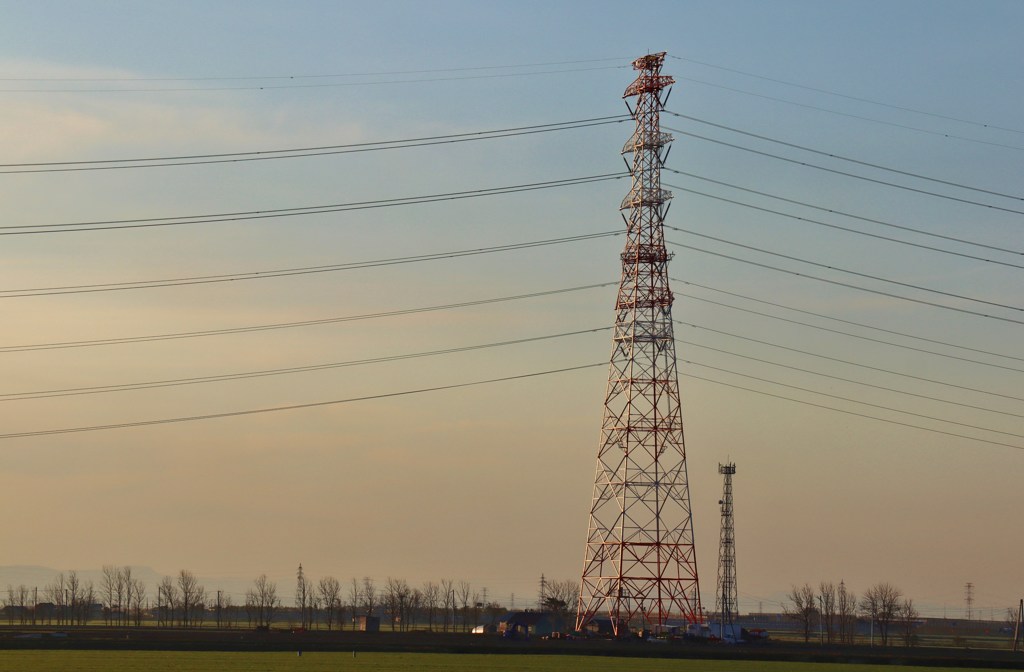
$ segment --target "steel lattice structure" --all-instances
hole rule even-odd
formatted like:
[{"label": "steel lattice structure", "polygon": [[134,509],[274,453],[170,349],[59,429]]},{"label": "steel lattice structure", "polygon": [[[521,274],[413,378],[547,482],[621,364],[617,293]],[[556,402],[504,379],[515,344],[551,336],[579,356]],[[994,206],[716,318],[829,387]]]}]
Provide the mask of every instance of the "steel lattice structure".
[{"label": "steel lattice structure", "polygon": [[632,63],[638,77],[626,90],[623,98],[638,97],[632,113],[637,127],[621,153],[632,154],[632,186],[621,206],[627,226],[626,244],[621,256],[622,274],[615,306],[616,319],[576,624],[579,630],[596,617],[608,617],[617,636],[632,625],[664,625],[671,618],[702,622],[680,402],[672,314],[673,295],[669,287],[664,220],[671,194],[661,188],[661,170],[672,136],[660,130],[660,116],[673,78],[660,74],[665,52],[643,56]]},{"label": "steel lattice structure", "polygon": [[716,608],[723,633],[733,631],[732,627],[738,617],[738,592],[736,575],[735,535],[733,515],[733,499],[732,476],[737,472],[734,462],[723,465],[719,463],[718,472],[723,475],[723,496],[719,502],[721,513],[721,522],[718,571],[716,598]]}]

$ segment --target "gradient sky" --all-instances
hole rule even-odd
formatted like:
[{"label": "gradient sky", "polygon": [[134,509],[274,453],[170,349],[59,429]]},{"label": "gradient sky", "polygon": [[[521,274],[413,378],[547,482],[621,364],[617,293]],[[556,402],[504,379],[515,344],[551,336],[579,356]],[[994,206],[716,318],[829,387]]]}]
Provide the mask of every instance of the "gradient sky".
[{"label": "gradient sky", "polygon": [[[15,164],[251,152],[462,133],[619,115],[633,57],[667,50],[665,72],[678,78],[668,109],[703,121],[664,116],[663,125],[679,131],[667,166],[696,176],[664,174],[676,195],[667,221],[672,248],[678,347],[699,569],[706,606],[713,607],[718,535],[719,462],[734,460],[740,609],[773,608],[794,583],[844,580],[857,593],[879,580],[896,584],[929,614],[962,613],[965,582],[975,583],[975,608],[1000,614],[1021,596],[1020,474],[1024,459],[1024,274],[1022,6],[1021,2],[843,1],[607,2],[246,2],[0,2],[0,201],[4,227],[266,210],[463,191],[618,172],[629,123],[439,146],[282,160],[120,170],[18,173]],[[321,266],[536,241],[619,229],[624,180],[488,197],[302,217],[39,235],[5,227],[0,255],[0,420],[0,585],[20,580],[12,565],[81,570],[128,564],[167,574],[191,568],[214,589],[267,573],[289,594],[299,561],[311,576],[468,580],[497,600],[534,601],[540,578],[579,578],[607,369],[603,366],[489,385],[229,418],[96,431],[11,437],[20,434],[344,400],[607,362],[614,286],[465,308],[276,330],[101,346],[18,350],[22,346],[225,329],[342,317],[618,282],[621,236],[428,262],[223,283],[43,296],[32,290]],[[16,395],[347,362],[593,329],[591,333],[474,351],[261,378],[25,400]],[[829,228],[808,219],[977,257],[970,259]],[[809,208],[802,203],[935,234],[944,239]],[[791,199],[794,204],[738,190],[737,186]],[[765,138],[875,165],[851,163]],[[875,180],[809,168],[802,161]],[[787,218],[720,199],[789,213]],[[787,162],[720,143],[787,157]]]}]

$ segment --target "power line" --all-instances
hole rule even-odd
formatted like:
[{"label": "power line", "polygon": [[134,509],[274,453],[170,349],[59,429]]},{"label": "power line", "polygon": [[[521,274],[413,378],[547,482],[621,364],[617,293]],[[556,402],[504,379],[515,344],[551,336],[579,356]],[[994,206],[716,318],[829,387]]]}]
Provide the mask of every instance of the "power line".
[{"label": "power line", "polygon": [[101,425],[82,426],[0,434],[0,440],[18,438],[99,431],[169,424],[254,415],[278,412],[313,408],[421,394],[531,378],[554,374],[579,371],[600,366],[607,366],[607,362],[601,362],[503,377],[378,394],[326,401],[199,415],[157,419]]},{"label": "power line", "polygon": [[605,62],[621,62],[627,58],[612,58],[586,59],[562,61],[505,65],[477,66],[387,71],[377,71],[322,74],[224,76],[180,77],[0,77],[0,81],[53,82],[134,82],[167,81],[179,82],[196,81],[236,81],[259,80],[291,80],[400,75],[511,69],[530,67],[543,67],[585,64]]},{"label": "power line", "polygon": [[686,378],[700,380],[727,387],[822,409],[896,425],[963,439],[1020,450],[1024,450],[1024,446],[995,441],[936,429],[913,424],[837,408],[829,406],[741,386],[691,374],[686,374]]},{"label": "power line", "polygon": [[893,104],[866,98],[854,96],[826,89],[801,84],[713,64],[706,62],[688,58],[669,55],[670,58],[742,75],[820,93],[878,106],[966,124],[1020,134],[1024,134],[1024,131],[976,121]]},{"label": "power line", "polygon": [[0,226],[0,235],[24,235],[158,227],[255,220],[361,210],[439,202],[523,192],[613,180],[625,177],[628,173],[610,173],[607,174],[498,187],[435,194],[411,197],[403,197],[314,206],[302,206],[287,208],[209,214],[127,219],[103,220],[54,224]]},{"label": "power line", "polygon": [[195,276],[154,280],[19,289],[13,290],[0,290],[0,299],[134,290],[253,280],[362,269],[448,259],[540,247],[598,239],[622,234],[621,230],[612,231],[527,242],[401,257],[318,266],[258,271],[210,276]]},{"label": "power line", "polygon": [[798,102],[786,99],[752,92],[742,89],[722,85],[697,79],[680,76],[674,76],[677,81],[686,81],[710,87],[737,93],[753,97],[803,108],[877,124],[944,138],[957,140],[1017,151],[1024,151],[1024,147],[977,139],[945,132],[934,131],[904,124],[886,121],[874,118]]},{"label": "power line", "polygon": [[999,393],[989,390],[969,387],[952,383],[894,371],[812,352],[746,336],[677,320],[673,320],[677,324],[746,341],[781,349],[800,354],[888,374],[939,385],[1011,400],[1024,402],[1024,397],[1020,397]]},{"label": "power line", "polygon": [[605,117],[502,129],[404,139],[285,149],[226,153],[114,159],[1,164],[0,174],[48,173],[179,166],[185,166],[323,156],[439,145],[520,136],[613,124],[629,119],[627,114]]},{"label": "power line", "polygon": [[772,266],[724,254],[670,241],[665,241],[669,245],[731,260],[762,268],[835,285],[897,299],[985,318],[1024,325],[1024,320],[1017,319],[989,314],[958,307],[900,295],[824,278]]},{"label": "power line", "polygon": [[[1024,269],[1021,265],[954,251],[876,234],[775,210],[686,188],[671,186],[674,189],[763,212],[777,215],[804,222],[868,237],[959,257],[1013,268]],[[671,172],[699,179],[707,179],[695,175],[666,168]],[[728,186],[733,186],[726,183],[708,179],[709,181]]]},{"label": "power line", "polygon": [[755,357],[684,340],[677,340],[677,343],[700,348],[744,359],[817,376],[872,388],[927,400],[998,414],[1024,418],[1024,414],[1009,412],[935,397],[842,377]]},{"label": "power line", "polygon": [[775,385],[834,399],[858,404],[910,416],[954,425],[971,429],[975,429],[1024,439],[1024,434],[1020,434],[998,430],[918,413],[863,401],[856,400],[841,396],[771,380],[722,368],[685,360],[685,363],[721,372]]},{"label": "power line", "polygon": [[[1015,250],[936,233],[865,217],[784,197],[687,172],[664,167],[669,172],[777,200],[888,227],[955,242],[1016,255],[1024,255],[1024,251]],[[923,245],[886,237],[770,209],[706,193],[680,187],[671,187],[685,192],[761,211],[815,224],[912,246],[1003,265],[1020,267],[1013,264]]]},{"label": "power line", "polygon": [[757,252],[830,270],[838,271],[859,277],[875,280],[917,290],[1002,308],[1024,312],[1024,308],[930,288],[876,276],[816,262],[810,261],[793,256],[770,251],[757,247],[734,242],[721,238],[688,230],[665,225],[666,227],[674,231]]},{"label": "power line", "polygon": [[889,187],[989,209],[1018,214],[1024,214],[1024,211],[1007,208],[972,200],[899,184],[835,169],[770,153],[681,130],[663,126],[667,130],[689,137],[774,159],[835,174]]},{"label": "power line", "polygon": [[555,70],[540,70],[521,72],[481,74],[443,77],[429,77],[370,81],[297,84],[273,84],[206,87],[115,88],[75,88],[23,89],[16,88],[0,89],[0,93],[128,93],[162,93],[251,91],[298,89],[313,89],[429,83],[534,76],[624,69],[630,66],[617,65],[580,68],[570,68]]},{"label": "power line", "polygon": [[[882,332],[922,341],[988,355],[1024,362],[1024,358],[971,347],[889,329],[857,322],[797,308],[779,303],[756,298],[746,295],[728,291],[681,279],[670,278],[675,282],[730,296],[780,308],[791,311],[832,321]],[[686,295],[690,298],[698,298],[691,295]],[[747,310],[731,306],[738,310]],[[706,298],[698,300],[708,301]]]},{"label": "power line", "polygon": [[[727,308],[789,323],[871,342],[966,362],[1015,372],[1024,373],[1024,369],[1021,369],[929,350],[922,348],[892,342],[799,321],[731,305],[697,296],[682,294],[687,298]],[[995,353],[986,353],[1004,357]],[[1010,357],[1019,360],[1024,358]]]},{"label": "power line", "polygon": [[250,379],[375,364],[467,352],[594,333],[611,329],[610,326],[487,343],[394,355],[266,370],[240,372],[207,376],[70,388],[63,388],[26,392],[0,393],[0,402],[118,392]]},{"label": "power line", "polygon": [[618,282],[606,282],[530,293],[481,299],[456,303],[443,304],[381,312],[324,318],[309,320],[248,326],[211,330],[183,332],[89,340],[7,346],[0,346],[1,353],[77,348],[184,339],[222,335],[305,327],[408,315],[478,306],[482,305],[550,296],[579,291],[608,287]]},{"label": "power line", "polygon": [[670,115],[751,137],[823,156],[848,162],[867,167],[944,185],[1006,198],[1013,200],[1024,201],[1024,197],[971,186],[960,183],[927,176],[911,172],[851,158],[789,142],[784,141],[686,115],[673,112],[665,111]]}]

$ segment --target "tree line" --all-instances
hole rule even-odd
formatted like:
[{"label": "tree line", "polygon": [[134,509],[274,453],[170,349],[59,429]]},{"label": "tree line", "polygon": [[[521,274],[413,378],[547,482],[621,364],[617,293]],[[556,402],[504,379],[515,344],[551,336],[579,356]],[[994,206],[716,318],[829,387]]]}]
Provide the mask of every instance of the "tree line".
[{"label": "tree line", "polygon": [[910,598],[906,598],[898,588],[886,582],[881,582],[869,587],[859,599],[841,580],[838,584],[822,581],[816,590],[809,584],[792,587],[784,607],[785,613],[800,624],[805,643],[809,641],[817,626],[822,641],[829,644],[854,644],[858,618],[868,619],[872,638],[877,630],[880,646],[888,646],[895,633],[901,637],[905,647],[916,644],[915,628],[921,616]]},{"label": "tree line", "polygon": [[[145,582],[133,574],[131,567],[103,566],[98,584],[82,579],[76,571],[60,573],[42,589],[8,586],[5,610],[10,624],[80,625],[99,622],[114,626],[155,625],[159,627],[197,628],[209,624],[226,627],[268,628],[283,617],[303,628],[359,628],[361,619],[376,617],[396,631],[405,631],[415,626],[448,632],[467,631],[480,624],[495,624],[507,609],[464,580],[444,579],[413,586],[404,579],[389,577],[381,584],[371,577],[352,578],[345,584],[331,575],[312,580],[300,564],[296,573],[294,607],[283,605],[276,583],[263,574],[253,580],[240,605],[227,592],[207,590],[191,570],[180,570],[176,576],[164,576],[150,595]],[[549,581],[540,608],[565,615],[574,609],[580,585],[572,581]]]}]

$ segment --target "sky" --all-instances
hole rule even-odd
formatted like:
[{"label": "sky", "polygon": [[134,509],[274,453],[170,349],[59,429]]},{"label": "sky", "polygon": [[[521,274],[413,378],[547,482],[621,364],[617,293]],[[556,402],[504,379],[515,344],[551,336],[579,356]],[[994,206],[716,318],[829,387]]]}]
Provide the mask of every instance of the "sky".
[{"label": "sky", "polygon": [[[25,567],[88,572],[109,564],[147,568],[155,577],[193,570],[209,588],[240,592],[260,573],[277,580],[287,600],[300,561],[308,576],[465,580],[501,603],[534,603],[541,578],[579,580],[598,442],[621,246],[622,148],[632,129],[621,99],[639,55],[667,51],[664,73],[677,79],[661,122],[676,138],[662,180],[675,194],[666,222],[698,569],[705,606],[714,607],[722,462],[733,460],[739,609],[777,609],[792,585],[842,580],[857,593],[882,580],[898,586],[926,615],[963,614],[965,583],[974,583],[974,612],[999,616],[1021,596],[1020,474],[1024,461],[1024,273],[1022,4],[1008,1],[743,1],[618,2],[0,2],[0,236],[0,512],[0,586],[27,580]],[[236,214],[455,194],[471,197],[278,217],[241,218]],[[600,122],[418,146],[357,145],[584,121]],[[529,184],[547,187],[482,196],[479,191]],[[604,175],[618,178],[552,187],[549,182]]]}]

